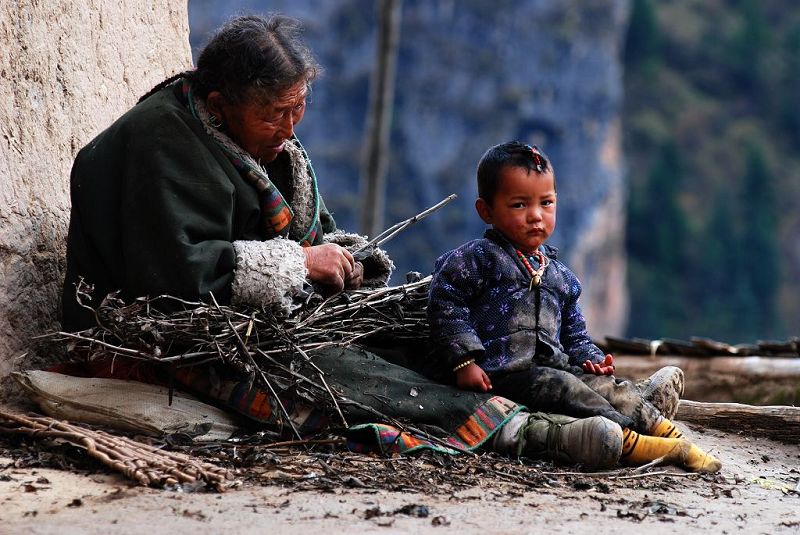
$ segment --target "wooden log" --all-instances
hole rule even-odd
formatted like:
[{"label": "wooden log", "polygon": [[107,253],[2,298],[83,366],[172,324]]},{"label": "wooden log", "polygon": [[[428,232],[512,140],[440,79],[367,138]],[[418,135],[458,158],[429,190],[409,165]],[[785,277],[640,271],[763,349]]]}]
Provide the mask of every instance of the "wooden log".
[{"label": "wooden log", "polygon": [[705,370],[711,372],[723,374],[728,373],[746,373],[774,377],[789,377],[800,378],[800,358],[770,357],[751,356],[743,357],[705,357],[670,355],[660,355],[653,357],[645,355],[621,355],[614,355],[615,363],[617,370],[644,377],[665,366],[673,365],[682,368],[684,372]]},{"label": "wooden log", "polygon": [[680,367],[685,373],[685,398],[701,401],[726,402],[735,402],[756,405],[800,405],[800,358],[762,357],[753,356],[745,357],[694,357],[671,355],[645,356],[615,355],[616,373],[618,377],[636,380],[645,378],[662,367],[671,365]]},{"label": "wooden log", "polygon": [[788,406],[757,406],[734,403],[709,403],[685,400],[681,400],[675,420],[698,424],[730,432],[742,432],[750,436],[770,438],[793,444],[800,444],[800,407]]}]

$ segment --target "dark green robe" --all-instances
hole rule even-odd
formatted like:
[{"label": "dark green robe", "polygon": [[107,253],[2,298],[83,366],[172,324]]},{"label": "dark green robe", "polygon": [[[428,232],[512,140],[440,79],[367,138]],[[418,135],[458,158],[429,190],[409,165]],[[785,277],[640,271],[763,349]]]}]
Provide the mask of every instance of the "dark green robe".
[{"label": "dark green robe", "polygon": [[[67,270],[63,296],[63,327],[67,330],[79,330],[95,324],[91,312],[79,306],[75,297],[75,284],[81,276],[94,287],[95,306],[109,292],[120,290],[124,299],[165,294],[192,300],[206,297],[211,291],[220,303],[230,303],[236,258],[232,241],[239,240],[264,240],[260,222],[261,211],[257,192],[240,174],[179,98],[180,84],[164,88],[131,109],[79,152],[71,173],[72,208],[67,246]],[[292,191],[288,157],[282,152],[267,168],[272,180],[291,204]],[[337,227],[321,202],[320,217],[325,234]]]}]

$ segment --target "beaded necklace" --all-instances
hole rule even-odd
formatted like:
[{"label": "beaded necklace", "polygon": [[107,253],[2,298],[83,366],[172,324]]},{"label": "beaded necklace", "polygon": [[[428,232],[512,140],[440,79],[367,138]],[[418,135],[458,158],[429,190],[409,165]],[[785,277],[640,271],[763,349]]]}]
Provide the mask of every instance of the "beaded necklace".
[{"label": "beaded necklace", "polygon": [[541,283],[541,280],[544,272],[549,263],[549,259],[538,249],[530,256],[535,256],[539,264],[539,269],[534,270],[528,258],[518,249],[516,249],[516,253],[529,273],[531,279],[529,287],[529,292],[534,286],[538,287]]}]

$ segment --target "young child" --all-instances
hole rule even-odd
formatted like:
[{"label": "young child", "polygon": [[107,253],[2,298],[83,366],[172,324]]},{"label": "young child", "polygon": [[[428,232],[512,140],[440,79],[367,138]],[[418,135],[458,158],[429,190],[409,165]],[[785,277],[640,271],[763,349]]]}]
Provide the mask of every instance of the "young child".
[{"label": "young child", "polygon": [[622,461],[637,465],[663,456],[695,472],[717,472],[722,463],[689,442],[632,383],[613,379],[613,356],[603,354],[590,339],[578,302],[582,287],[573,272],[557,258],[557,249],[544,243],[555,228],[557,197],[554,171],[545,155],[536,147],[512,141],[490,148],[480,161],[477,172],[479,198],[475,207],[482,220],[493,227],[481,239],[470,241],[438,259],[431,284],[428,311],[432,337],[439,349],[437,356],[455,375],[456,384],[465,390],[490,391],[537,410],[555,412],[577,417],[603,415],[623,427]]}]

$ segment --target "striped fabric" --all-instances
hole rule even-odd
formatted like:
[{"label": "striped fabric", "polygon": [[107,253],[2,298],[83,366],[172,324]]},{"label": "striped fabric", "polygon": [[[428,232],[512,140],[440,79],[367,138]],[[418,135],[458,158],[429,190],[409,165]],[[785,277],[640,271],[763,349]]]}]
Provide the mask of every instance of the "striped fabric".
[{"label": "striped fabric", "polygon": [[[323,411],[291,399],[281,399],[280,405],[269,392],[236,374],[228,375],[224,367],[206,366],[177,368],[171,377],[186,390],[206,399],[211,399],[252,420],[292,433],[282,410],[287,411],[295,428],[305,437],[327,429],[331,423]],[[452,454],[476,450],[523,407],[505,398],[494,396],[483,403],[458,426],[450,435],[433,439],[404,432],[395,427],[380,423],[371,423],[352,426],[347,431],[347,447],[354,452],[373,452],[385,455],[403,455],[426,449]],[[84,377],[105,377],[138,381],[169,386],[170,380],[157,372],[151,363],[144,363],[123,357],[93,359],[91,368],[85,363],[53,366],[50,371]]]},{"label": "striped fabric", "polygon": [[222,376],[226,372],[213,365],[183,368],[176,371],[175,378],[184,388],[201,396],[214,399],[238,413],[250,419],[277,429],[290,429],[284,410],[285,409],[293,426],[303,434],[316,433],[328,426],[328,419],[322,410],[317,409],[288,397],[277,400],[269,391],[251,381],[237,377]]},{"label": "striped fabric", "polygon": [[358,452],[376,452],[385,455],[405,455],[421,449],[427,449],[452,454],[467,451],[473,451],[482,445],[503,425],[524,407],[499,396],[495,396],[484,403],[472,414],[449,436],[436,440],[430,440],[398,429],[390,425],[373,423],[353,426],[347,431],[348,440],[347,445],[350,450]]}]

